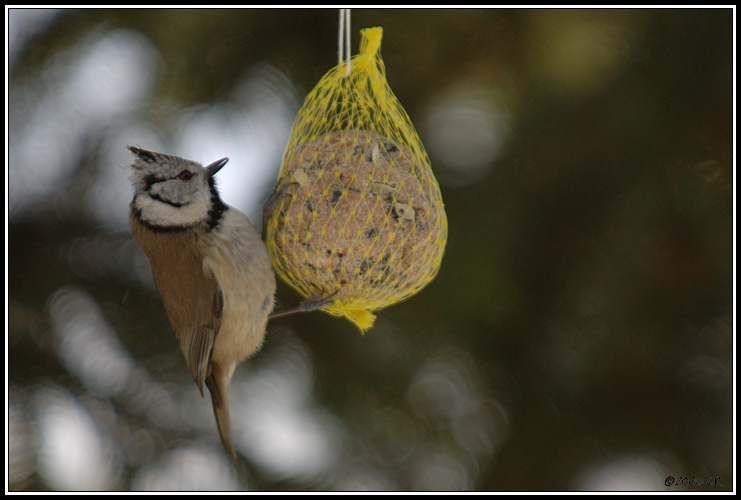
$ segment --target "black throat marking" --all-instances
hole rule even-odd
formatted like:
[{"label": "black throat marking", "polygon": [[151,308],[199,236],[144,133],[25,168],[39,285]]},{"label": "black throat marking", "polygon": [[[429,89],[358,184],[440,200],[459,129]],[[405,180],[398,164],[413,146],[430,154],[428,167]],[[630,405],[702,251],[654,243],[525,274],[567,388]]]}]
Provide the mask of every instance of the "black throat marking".
[{"label": "black throat marking", "polygon": [[228,206],[223,203],[220,198],[213,177],[209,177],[208,182],[211,195],[211,208],[208,213],[208,230],[212,230],[216,228],[220,222],[225,211],[228,210]]}]

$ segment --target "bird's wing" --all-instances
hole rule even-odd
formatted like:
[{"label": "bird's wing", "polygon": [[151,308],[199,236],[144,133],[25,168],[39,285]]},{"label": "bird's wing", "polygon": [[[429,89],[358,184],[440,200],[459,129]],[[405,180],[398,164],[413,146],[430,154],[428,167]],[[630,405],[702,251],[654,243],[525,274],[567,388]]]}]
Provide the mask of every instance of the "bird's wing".
[{"label": "bird's wing", "polygon": [[223,308],[223,295],[215,279],[200,279],[195,286],[197,292],[192,303],[192,309],[186,314],[188,318],[187,323],[174,329],[189,369],[201,393],[205,382],[216,336],[219,330]]}]

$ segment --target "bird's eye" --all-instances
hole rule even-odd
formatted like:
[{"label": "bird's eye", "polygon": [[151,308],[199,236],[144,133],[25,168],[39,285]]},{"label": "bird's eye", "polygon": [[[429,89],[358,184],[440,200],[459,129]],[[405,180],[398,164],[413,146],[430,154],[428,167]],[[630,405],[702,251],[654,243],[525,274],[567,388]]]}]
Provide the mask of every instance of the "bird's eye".
[{"label": "bird's eye", "polygon": [[190,180],[193,176],[192,172],[191,172],[187,170],[182,170],[177,176],[177,178],[181,180],[186,181]]}]

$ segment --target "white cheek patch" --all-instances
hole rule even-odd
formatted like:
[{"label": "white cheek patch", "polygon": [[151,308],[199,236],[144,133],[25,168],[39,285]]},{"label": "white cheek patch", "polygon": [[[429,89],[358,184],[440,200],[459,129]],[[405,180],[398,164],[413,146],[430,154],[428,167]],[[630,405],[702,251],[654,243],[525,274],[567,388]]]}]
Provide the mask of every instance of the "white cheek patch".
[{"label": "white cheek patch", "polygon": [[196,224],[203,221],[208,218],[208,214],[211,205],[210,200],[210,193],[207,188],[191,194],[189,201],[181,206],[177,207],[162,201],[152,198],[149,194],[145,193],[137,195],[134,201],[135,207],[140,211],[142,220],[152,225],[169,227],[172,226],[188,226]]},{"label": "white cheek patch", "polygon": [[185,205],[189,203],[196,197],[199,186],[184,183],[174,179],[158,182],[152,185],[149,192],[152,197],[156,199],[160,198],[165,202],[174,205]]}]

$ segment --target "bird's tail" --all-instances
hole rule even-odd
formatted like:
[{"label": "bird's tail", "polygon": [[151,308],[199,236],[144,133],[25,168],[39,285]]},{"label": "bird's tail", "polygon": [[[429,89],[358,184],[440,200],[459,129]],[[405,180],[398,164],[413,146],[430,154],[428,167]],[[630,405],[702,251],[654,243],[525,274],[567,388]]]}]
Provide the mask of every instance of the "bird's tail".
[{"label": "bird's tail", "polygon": [[237,455],[231,438],[230,429],[230,418],[227,388],[232,375],[233,371],[219,364],[212,361],[210,367],[209,373],[205,381],[210,392],[215,416],[218,429],[222,443],[234,462],[237,462]]}]

